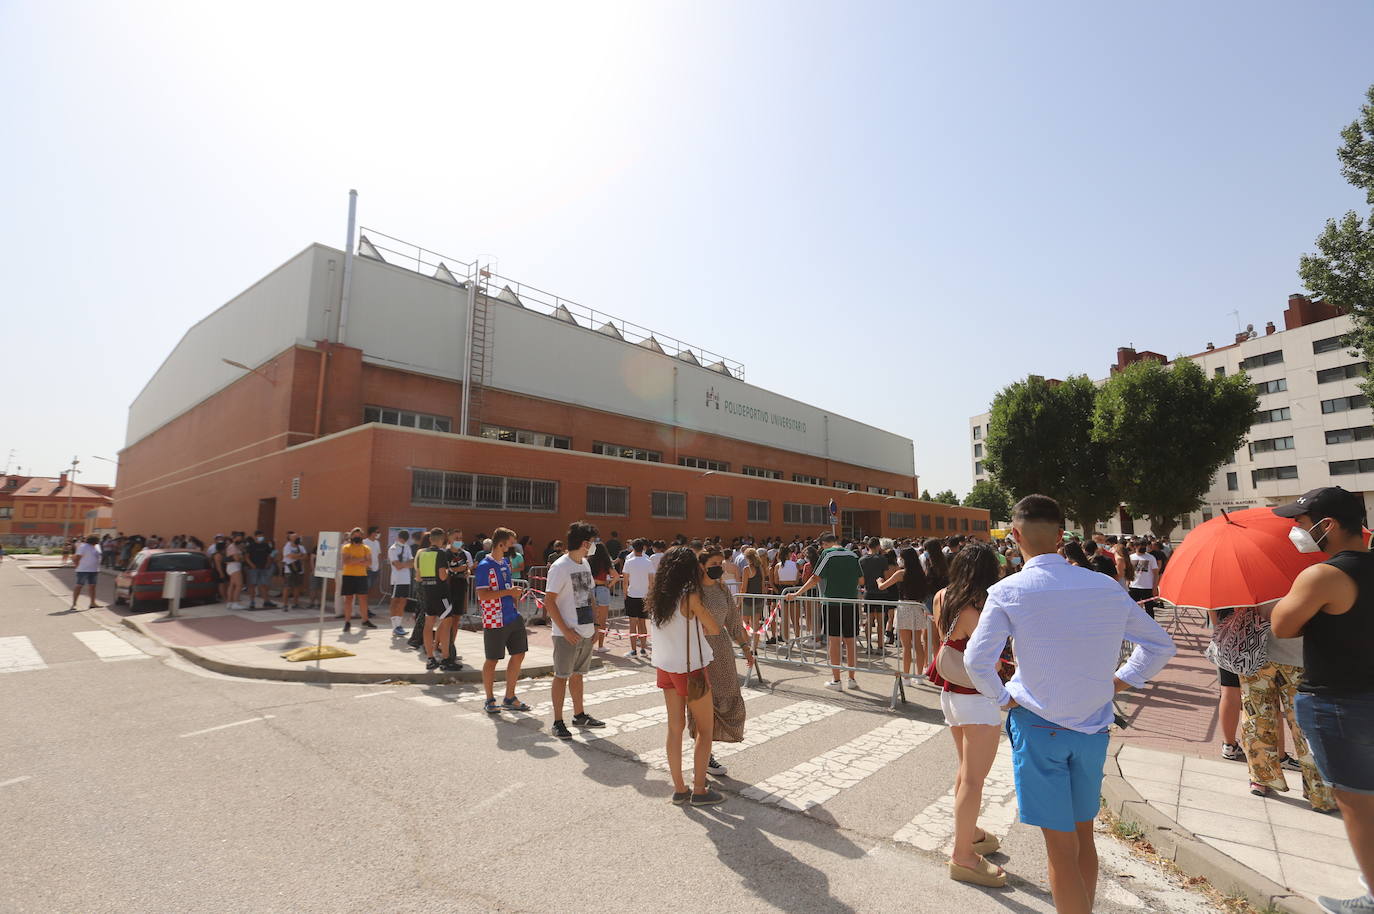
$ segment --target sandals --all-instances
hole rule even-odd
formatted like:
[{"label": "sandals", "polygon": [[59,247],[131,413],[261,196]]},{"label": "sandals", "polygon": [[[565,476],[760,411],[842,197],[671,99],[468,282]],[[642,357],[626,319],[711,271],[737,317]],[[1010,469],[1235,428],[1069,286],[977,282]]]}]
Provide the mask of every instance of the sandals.
[{"label": "sandals", "polygon": [[484,710],[489,714],[498,714],[499,710],[497,706],[494,698],[489,698],[484,701]]},{"label": "sandals", "polygon": [[972,846],[973,851],[980,856],[984,856],[996,852],[1000,847],[1000,841],[995,835],[985,832],[984,838],[974,842]]},{"label": "sandals", "polygon": [[951,880],[992,888],[1000,888],[1006,885],[1008,874],[979,855],[977,867],[971,868],[962,866],[952,861],[949,862],[949,875]]},{"label": "sandals", "polygon": [[531,710],[531,707],[517,697],[503,698],[502,704],[502,708],[510,711],[527,712]]}]

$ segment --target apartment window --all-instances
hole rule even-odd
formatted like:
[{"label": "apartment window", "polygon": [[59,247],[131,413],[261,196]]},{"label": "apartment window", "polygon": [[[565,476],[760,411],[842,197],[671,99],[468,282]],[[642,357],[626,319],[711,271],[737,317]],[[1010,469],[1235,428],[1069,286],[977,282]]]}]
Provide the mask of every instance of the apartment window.
[{"label": "apartment window", "polygon": [[1332,444],[1347,443],[1374,439],[1374,426],[1364,426],[1325,431],[1325,444]]},{"label": "apartment window", "polygon": [[679,492],[655,491],[651,493],[651,517],[658,519],[686,519],[686,494]]},{"label": "apartment window", "polygon": [[975,471],[975,475],[982,475],[984,472],[984,465],[983,461],[976,461],[974,467]]},{"label": "apartment window", "polygon": [[932,517],[928,514],[922,514],[922,530],[929,531],[932,527]]},{"label": "apartment window", "polygon": [[593,454],[599,454],[643,461],[661,463],[663,458],[661,452],[652,450],[602,442],[594,442],[592,450]]},{"label": "apartment window", "polygon": [[496,425],[482,424],[480,428],[480,436],[490,439],[560,449],[571,449],[571,441],[568,437]]},{"label": "apartment window", "polygon": [[1261,482],[1267,481],[1297,479],[1298,475],[1296,466],[1284,466],[1284,467],[1256,469],[1252,471],[1252,485],[1256,485]]},{"label": "apartment window", "polygon": [[1248,357],[1242,360],[1240,364],[1241,370],[1247,370],[1277,364],[1282,364],[1284,360],[1282,350],[1278,350],[1270,352]]},{"label": "apartment window", "polygon": [[895,529],[915,529],[915,513],[889,513],[888,518],[889,526]]},{"label": "apartment window", "polygon": [[0,519],[10,519],[13,515],[13,508],[10,506],[0,507]]},{"label": "apartment window", "polygon": [[1368,374],[1369,362],[1362,361],[1332,368],[1324,369],[1317,371],[1317,383],[1321,384],[1358,377],[1363,377]]},{"label": "apartment window", "polygon": [[1255,414],[1254,423],[1261,424],[1289,420],[1291,417],[1291,410],[1289,406],[1275,409],[1260,410]]},{"label": "apartment window", "polygon": [[719,496],[707,495],[705,502],[705,520],[710,521],[732,521],[732,498],[728,496]]},{"label": "apartment window", "polygon": [[972,436],[974,440],[980,440],[982,437],[982,429],[981,425],[973,426],[972,432]]},{"label": "apartment window", "polygon": [[688,467],[719,472],[729,472],[729,464],[724,462],[695,457],[680,457],[678,462],[680,466]]},{"label": "apartment window", "polygon": [[627,517],[629,512],[629,487],[621,487],[598,485],[587,485],[586,490],[586,510],[588,514],[607,516]]},{"label": "apartment window", "polygon": [[937,530],[943,530],[945,527],[945,517],[942,515],[937,515],[935,518],[935,525]]},{"label": "apartment window", "polygon": [[1226,486],[1228,491],[1239,491],[1238,473],[1234,472],[1226,472]]},{"label": "apartment window", "polygon": [[875,486],[867,486],[866,491],[870,494],[885,495],[889,494],[889,490],[883,487]]},{"label": "apartment window", "polygon": [[834,480],[832,485],[836,488],[852,491],[858,491],[861,487],[856,483],[849,482],[838,480]]},{"label": "apartment window", "polygon": [[1344,475],[1352,475],[1358,473],[1374,472],[1374,458],[1363,458],[1356,460],[1329,461],[1329,472],[1331,476]]},{"label": "apartment window", "polygon": [[1180,524],[1183,530],[1186,531],[1193,529],[1192,514],[1186,514],[1181,516],[1180,520]]},{"label": "apartment window", "polygon": [[826,510],[825,506],[790,503],[784,503],[783,522],[790,525],[824,525],[828,523]]},{"label": "apartment window", "polygon": [[983,445],[980,443],[976,443],[973,450],[975,458],[981,458],[983,455]]},{"label": "apartment window", "polygon": [[1201,519],[1204,523],[1213,519],[1213,512],[1204,509],[1201,513]]},{"label": "apartment window", "polygon": [[753,499],[747,499],[747,519],[749,523],[771,523],[771,502],[767,500]]},{"label": "apartment window", "polygon": [[1274,380],[1256,383],[1253,388],[1257,394],[1268,394],[1287,391],[1286,377]]},{"label": "apartment window", "polygon": [[894,490],[893,495],[898,498],[912,498],[911,493],[903,490]]},{"label": "apartment window", "polygon": [[378,423],[445,432],[451,432],[451,421],[449,417],[433,415],[378,406],[364,406],[364,423]]},{"label": "apartment window", "polygon": [[961,528],[964,532],[969,530],[969,518],[961,518]]},{"label": "apartment window", "polygon": [[762,478],[781,480],[785,478],[783,471],[751,466],[742,466],[741,471],[744,475]]},{"label": "apartment window", "polygon": [[558,504],[558,482],[434,470],[414,469],[412,473],[412,503],[418,505],[546,512],[556,512]]},{"label": "apartment window", "polygon": [[821,477],[794,473],[791,481],[801,483],[808,483],[814,485],[824,485],[824,481]]},{"label": "apartment window", "polygon": [[1294,448],[1294,436],[1285,436],[1254,441],[1249,446],[1249,452],[1251,457],[1258,453],[1264,453],[1282,450],[1289,450]]},{"label": "apartment window", "polygon": [[988,521],[984,520],[975,520],[973,524],[974,530],[984,531],[988,530]]},{"label": "apartment window", "polygon": [[1314,341],[1312,345],[1314,354],[1319,354],[1338,350],[1349,347],[1350,343],[1344,336],[1334,336]]},{"label": "apartment window", "polygon": [[1226,373],[1224,366],[1216,366],[1214,370],[1214,376],[1219,377],[1224,377]]},{"label": "apartment window", "polygon": [[1327,414],[1368,407],[1368,398],[1362,394],[1320,401],[1322,414]]}]

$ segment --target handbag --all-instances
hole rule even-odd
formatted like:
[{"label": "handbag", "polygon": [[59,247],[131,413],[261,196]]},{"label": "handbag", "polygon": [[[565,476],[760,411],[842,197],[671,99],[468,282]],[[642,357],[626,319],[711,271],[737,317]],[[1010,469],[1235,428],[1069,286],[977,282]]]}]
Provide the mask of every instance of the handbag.
[{"label": "handbag", "polygon": [[953,648],[946,642],[941,644],[935,660],[936,671],[941,678],[952,685],[971,689],[975,687],[967,672],[962,651]]},{"label": "handbag", "polygon": [[1216,625],[1205,653],[1208,660],[1220,668],[1241,676],[1252,676],[1267,664],[1267,638],[1271,623],[1262,618],[1258,610],[1252,607],[1246,607],[1235,611]]},{"label": "handbag", "polygon": [[[692,622],[697,621],[684,615],[684,619],[689,629],[686,648],[687,652],[687,702],[695,702],[707,696],[707,686],[705,678],[705,666],[701,671],[701,676],[693,677],[690,658],[690,647]],[[696,633],[699,647],[699,656],[704,656],[704,652],[701,648],[700,637],[700,624],[698,620]]]}]

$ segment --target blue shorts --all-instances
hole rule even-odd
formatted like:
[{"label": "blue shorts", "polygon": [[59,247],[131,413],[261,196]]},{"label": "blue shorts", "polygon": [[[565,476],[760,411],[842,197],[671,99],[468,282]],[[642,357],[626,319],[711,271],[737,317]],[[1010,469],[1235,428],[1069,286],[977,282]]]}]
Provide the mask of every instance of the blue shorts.
[{"label": "blue shorts", "polygon": [[78,571],[76,574],[76,586],[94,586],[98,583],[99,572],[86,572]]},{"label": "blue shorts", "polygon": [[1086,734],[1053,724],[1024,708],[1012,708],[1005,723],[1013,753],[1014,778],[1021,821],[1027,824],[1058,831],[1074,831],[1076,823],[1093,821],[1100,808],[1100,792],[1109,739],[1106,729],[1097,734]]},{"label": "blue shorts", "polygon": [[611,602],[611,593],[608,586],[601,584],[596,584],[594,591],[594,597],[595,601],[598,606],[609,606]]},{"label": "blue shorts", "polygon": [[1361,794],[1374,794],[1374,695],[1360,695],[1332,697],[1299,692],[1295,700],[1296,719],[1310,747],[1315,762],[1322,777],[1336,789]]},{"label": "blue shorts", "polygon": [[245,570],[247,578],[247,586],[251,588],[261,587],[265,588],[270,586],[272,577],[272,568],[250,568]]}]

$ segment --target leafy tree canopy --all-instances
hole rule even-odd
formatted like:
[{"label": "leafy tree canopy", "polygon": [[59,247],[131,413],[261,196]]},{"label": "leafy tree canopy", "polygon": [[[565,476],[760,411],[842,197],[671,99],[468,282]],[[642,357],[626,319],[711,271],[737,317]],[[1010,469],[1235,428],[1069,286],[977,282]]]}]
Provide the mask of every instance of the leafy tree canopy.
[{"label": "leafy tree canopy", "polygon": [[946,489],[936,494],[933,500],[938,503],[954,506],[960,506],[960,499],[952,490]]},{"label": "leafy tree canopy", "polygon": [[989,510],[990,517],[993,522],[1001,522],[1010,519],[1011,502],[1007,492],[994,482],[989,480],[977,481],[969,493],[963,500],[963,506]]}]

